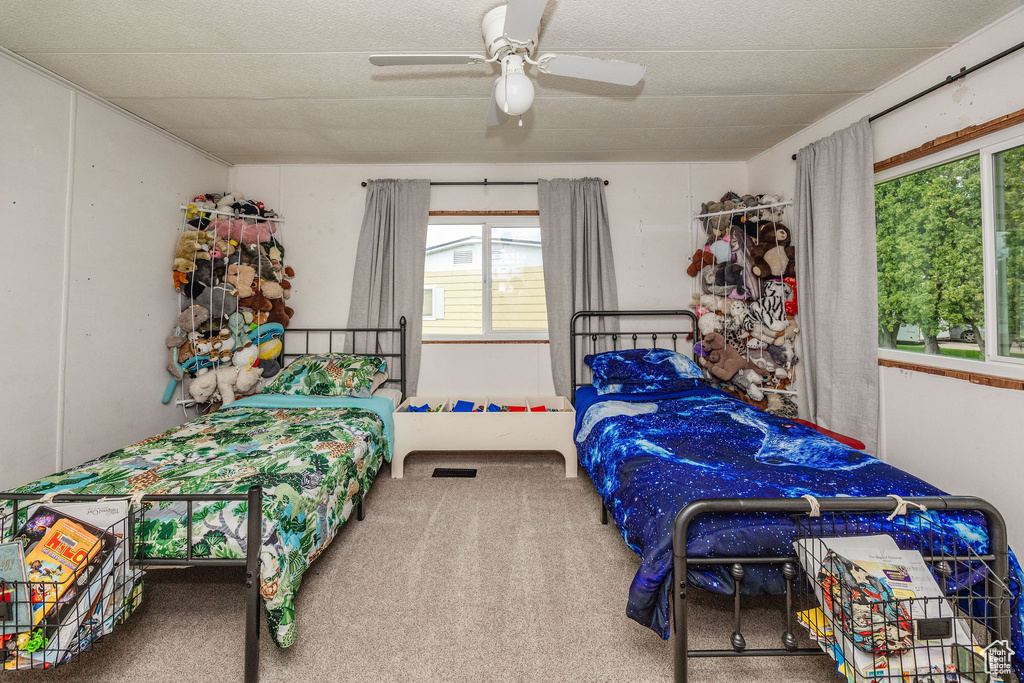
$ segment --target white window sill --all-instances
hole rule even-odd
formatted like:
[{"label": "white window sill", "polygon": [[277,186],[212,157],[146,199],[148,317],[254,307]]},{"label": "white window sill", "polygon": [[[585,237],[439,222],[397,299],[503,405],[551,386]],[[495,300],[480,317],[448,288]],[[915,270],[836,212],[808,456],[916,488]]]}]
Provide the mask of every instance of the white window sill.
[{"label": "white window sill", "polygon": [[1024,365],[1013,362],[1004,362],[988,360],[973,360],[937,355],[879,348],[877,358],[882,359],[971,373],[983,374],[1017,380],[1024,380]]}]

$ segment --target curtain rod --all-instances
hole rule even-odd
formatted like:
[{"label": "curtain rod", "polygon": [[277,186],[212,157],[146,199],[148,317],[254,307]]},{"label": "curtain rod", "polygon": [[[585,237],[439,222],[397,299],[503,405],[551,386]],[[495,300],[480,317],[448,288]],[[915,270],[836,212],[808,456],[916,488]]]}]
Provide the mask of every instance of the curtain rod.
[{"label": "curtain rod", "polygon": [[[942,81],[882,111],[869,117],[867,121],[872,122],[909,104],[943,87],[959,80],[974,72],[1019,50],[1024,48],[1024,42],[1021,42],[969,68],[963,66],[957,74],[949,75]],[[796,159],[797,155],[793,153],[792,160]]]},{"label": "curtain rod", "polygon": [[[538,181],[490,181],[486,178],[482,181],[446,181],[430,182],[430,186],[515,186],[538,185]],[[602,180],[605,186],[609,185],[609,180]],[[360,186],[367,187],[367,181],[363,181]]]}]

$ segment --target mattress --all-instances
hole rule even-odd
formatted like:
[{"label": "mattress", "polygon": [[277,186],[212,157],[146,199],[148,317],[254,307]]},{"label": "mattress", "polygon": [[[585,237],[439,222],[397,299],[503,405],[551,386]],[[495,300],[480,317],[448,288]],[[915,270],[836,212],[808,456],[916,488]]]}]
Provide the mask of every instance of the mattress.
[{"label": "mattress", "polygon": [[[368,490],[382,462],[391,459],[393,437],[392,404],[388,398],[357,399],[301,396],[258,395],[68,470],[14,489],[24,493],[70,492],[113,496],[139,494],[244,493],[254,484],[263,488],[261,571],[261,591],[270,634],[276,644],[285,648],[296,639],[294,599],[308,565],[327,545]],[[243,558],[246,544],[246,502],[193,503],[192,553],[194,557]],[[188,540],[185,502],[148,507],[140,540],[148,557],[185,559]]]},{"label": "mattress", "polygon": [[391,401],[395,410],[399,406],[402,401],[402,394],[401,389],[384,386],[382,386],[373,392],[373,396],[385,398]]},{"label": "mattress", "polygon": [[[946,494],[922,480],[795,422],[768,414],[721,391],[705,388],[669,394],[648,395],[598,394],[593,387],[583,387],[576,394],[577,422],[575,437],[580,463],[589,473],[626,543],[643,559],[630,588],[626,614],[667,638],[669,634],[672,575],[672,527],[676,514],[692,500],[711,498],[767,498],[812,496],[924,496]],[[686,549],[689,557],[710,557],[791,555],[795,527],[787,516],[730,514],[701,516],[691,525]],[[987,551],[988,542],[984,519],[978,513],[928,512],[929,522],[945,530],[933,549],[947,551],[953,537],[980,553]],[[741,587],[744,594],[782,594],[786,584],[777,566],[750,566]],[[731,593],[734,585],[725,565],[706,565],[688,570],[689,582],[716,593]],[[1011,589],[1014,593],[1012,632],[1014,649],[1021,652],[1023,607],[1018,599],[1022,577],[1019,564],[1011,552]]]}]

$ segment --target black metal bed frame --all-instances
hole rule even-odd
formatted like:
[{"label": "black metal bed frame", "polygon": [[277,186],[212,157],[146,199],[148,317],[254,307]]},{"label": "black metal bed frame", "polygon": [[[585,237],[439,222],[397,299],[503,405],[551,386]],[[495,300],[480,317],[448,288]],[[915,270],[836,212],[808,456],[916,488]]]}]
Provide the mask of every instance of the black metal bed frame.
[{"label": "black metal bed frame", "polygon": [[[245,566],[246,604],[243,679],[246,683],[258,683],[259,677],[260,599],[260,549],[262,541],[262,508],[263,492],[259,486],[253,486],[244,494],[166,494],[141,496],[141,503],[158,504],[166,502],[185,502],[187,530],[186,557],[182,559],[172,558],[149,558],[145,556],[145,542],[139,543],[129,533],[130,565],[134,567],[161,566],[171,568],[185,568],[195,566]],[[247,532],[245,558],[206,558],[192,557],[192,519],[194,503],[222,502],[247,502]],[[305,334],[305,345],[301,352],[288,352],[283,348],[280,356],[283,366],[286,356],[293,357],[309,352],[310,334],[328,333],[328,353],[334,352],[334,334],[351,333],[373,335],[373,346],[363,347],[353,340],[354,348],[369,348],[358,355],[371,355],[398,360],[398,368],[394,368],[389,360],[389,378],[386,383],[399,384],[404,401],[406,388],[406,320],[403,315],[395,328],[306,328],[286,330],[285,334]],[[19,504],[41,499],[45,495],[32,493],[0,493],[0,504],[9,500],[13,508],[13,519],[17,520]],[[119,497],[111,494],[97,495],[71,494],[57,493],[52,500],[60,502],[90,502]],[[364,520],[363,501],[366,492],[360,492],[357,504],[357,521]],[[129,529],[136,529],[135,510],[129,509]],[[390,341],[382,345],[381,335],[391,335]],[[394,351],[394,340],[398,336],[398,351]],[[261,511],[257,516],[250,513],[254,510]],[[390,374],[394,370],[398,370],[397,377]]]},{"label": "black metal bed frame", "polygon": [[[673,557],[672,591],[674,683],[688,683],[689,659],[715,657],[800,656],[826,655],[820,647],[800,647],[793,628],[795,581],[801,575],[797,557],[690,557],[686,554],[689,528],[699,516],[710,514],[759,513],[804,516],[821,513],[893,513],[899,504],[894,498],[862,497],[817,498],[818,509],[813,511],[811,502],[802,498],[728,498],[695,500],[681,509],[674,518],[672,537]],[[679,351],[679,339],[700,341],[696,314],[688,310],[625,310],[621,311],[579,311],[570,321],[571,399],[575,403],[575,390],[592,382],[582,380],[590,371],[580,363],[587,352],[596,353],[624,348],[649,348],[638,343],[650,337],[651,347],[668,348],[657,341],[670,339],[672,350]],[[734,626],[729,648],[693,650],[688,647],[688,566],[726,565],[734,581]],[[745,573],[744,565],[779,565],[786,583],[785,604],[786,629],[781,635],[781,648],[748,649],[742,631],[740,584]],[[989,553],[976,558],[987,562],[990,570],[985,583],[986,595],[998,592],[995,584],[1009,585],[1008,544],[1005,523],[1000,513],[989,503],[979,498],[959,496],[905,498],[908,503],[925,506],[928,510],[977,511],[985,517],[989,536]],[[661,318],[666,317],[684,318],[689,321],[688,329],[664,331],[622,331],[617,323],[620,318]],[[991,630],[997,639],[1010,639],[1009,619],[995,613]],[[602,504],[602,524],[608,524],[608,509]],[[938,558],[925,556],[926,561]]]}]

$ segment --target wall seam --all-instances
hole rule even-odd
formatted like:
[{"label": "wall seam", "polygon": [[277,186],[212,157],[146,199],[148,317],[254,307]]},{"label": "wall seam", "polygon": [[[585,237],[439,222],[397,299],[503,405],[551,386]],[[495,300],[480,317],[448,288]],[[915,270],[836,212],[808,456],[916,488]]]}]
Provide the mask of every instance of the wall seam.
[{"label": "wall seam", "polygon": [[66,376],[69,323],[71,240],[73,204],[78,93],[71,90],[68,141],[68,160],[65,209],[62,296],[60,336],[60,350],[58,362],[56,443],[55,463],[57,472],[63,471],[64,453],[64,435],[66,404]]}]

